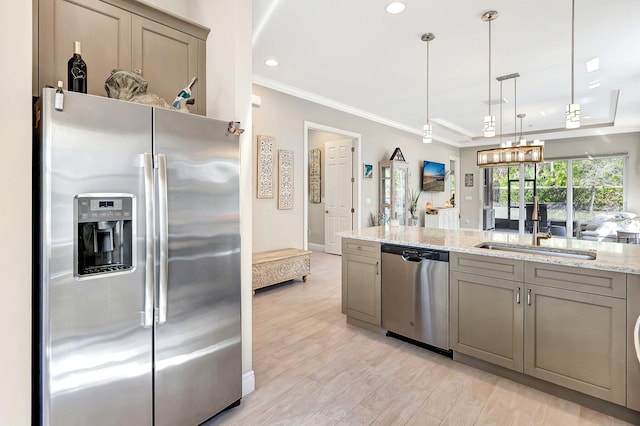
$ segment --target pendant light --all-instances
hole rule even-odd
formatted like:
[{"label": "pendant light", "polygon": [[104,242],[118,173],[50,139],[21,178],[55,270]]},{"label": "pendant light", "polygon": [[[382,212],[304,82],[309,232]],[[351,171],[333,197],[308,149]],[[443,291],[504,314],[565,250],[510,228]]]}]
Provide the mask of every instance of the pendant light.
[{"label": "pendant light", "polygon": [[[500,147],[496,148],[481,150],[477,152],[477,166],[482,167],[513,166],[525,163],[537,163],[543,161],[543,151],[544,141],[535,141],[531,144],[527,144],[523,136],[522,125],[522,120],[527,114],[517,114],[517,85],[516,80],[520,75],[518,72],[506,75],[495,78],[500,82]],[[503,99],[502,94],[503,80],[514,79],[514,139],[519,141],[513,143],[509,140],[503,143],[502,138],[503,117],[502,112],[502,103]],[[520,125],[521,127],[519,139],[517,129],[517,119],[520,118]]]},{"label": "pendant light", "polygon": [[580,104],[574,102],[574,61],[575,63],[574,54],[575,12],[575,0],[572,0],[572,21],[571,28],[572,32],[571,37],[571,103],[566,106],[566,129],[574,129],[580,127]]},{"label": "pendant light", "polygon": [[484,117],[483,128],[483,133],[484,137],[495,137],[495,116],[491,114],[491,22],[498,18],[498,11],[486,11],[482,16],[482,20],[489,23],[489,73],[488,78],[489,84],[488,91],[489,89],[488,108],[488,115]]},{"label": "pendant light", "polygon": [[423,143],[432,143],[433,137],[433,128],[430,122],[429,117],[429,42],[435,39],[434,34],[430,33],[426,33],[421,36],[421,40],[427,42],[427,74],[426,72],[427,80],[427,94],[426,101],[427,99],[426,119],[425,123],[423,127]]}]

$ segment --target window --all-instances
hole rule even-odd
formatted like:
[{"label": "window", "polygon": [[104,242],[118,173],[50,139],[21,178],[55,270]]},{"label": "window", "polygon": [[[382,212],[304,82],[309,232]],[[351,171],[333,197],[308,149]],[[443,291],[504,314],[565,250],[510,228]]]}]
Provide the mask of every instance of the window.
[{"label": "window", "polygon": [[520,230],[520,222],[524,220],[521,208],[520,191],[524,190],[523,200],[525,204],[533,202],[533,196],[538,196],[540,205],[544,203],[550,228],[559,235],[575,235],[576,222],[587,221],[599,213],[623,211],[626,204],[624,198],[624,184],[625,156],[607,156],[609,157],[552,160],[536,164],[529,164],[512,167],[496,167],[484,176],[491,179],[491,190],[487,195],[491,197],[490,205],[495,209],[496,229]]}]

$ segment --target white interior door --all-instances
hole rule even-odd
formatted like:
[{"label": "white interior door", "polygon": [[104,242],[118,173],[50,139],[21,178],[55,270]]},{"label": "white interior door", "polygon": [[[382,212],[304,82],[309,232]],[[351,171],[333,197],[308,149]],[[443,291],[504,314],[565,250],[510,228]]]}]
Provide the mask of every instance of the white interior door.
[{"label": "white interior door", "polygon": [[353,186],[352,177],[352,139],[325,142],[325,164],[324,168],[325,184],[325,252],[332,254],[341,254],[341,239],[335,233],[353,229],[352,210],[353,203],[352,190]]}]

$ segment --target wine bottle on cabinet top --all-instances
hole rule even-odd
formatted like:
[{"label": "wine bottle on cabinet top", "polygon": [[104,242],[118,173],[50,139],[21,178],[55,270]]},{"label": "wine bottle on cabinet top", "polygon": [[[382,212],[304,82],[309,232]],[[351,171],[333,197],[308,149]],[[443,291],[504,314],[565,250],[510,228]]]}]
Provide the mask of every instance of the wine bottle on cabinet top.
[{"label": "wine bottle on cabinet top", "polygon": [[87,66],[81,56],[81,43],[78,41],[74,41],[74,53],[68,62],[68,90],[74,92],[87,93]]}]

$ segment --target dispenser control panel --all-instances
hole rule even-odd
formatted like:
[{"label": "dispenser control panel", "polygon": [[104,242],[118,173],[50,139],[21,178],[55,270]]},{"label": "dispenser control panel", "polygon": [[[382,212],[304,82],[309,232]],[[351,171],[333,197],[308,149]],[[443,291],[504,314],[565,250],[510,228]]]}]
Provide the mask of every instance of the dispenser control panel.
[{"label": "dispenser control panel", "polygon": [[93,197],[79,197],[77,201],[78,205],[78,214],[77,218],[79,223],[109,220],[132,220],[132,197],[97,198]]}]

